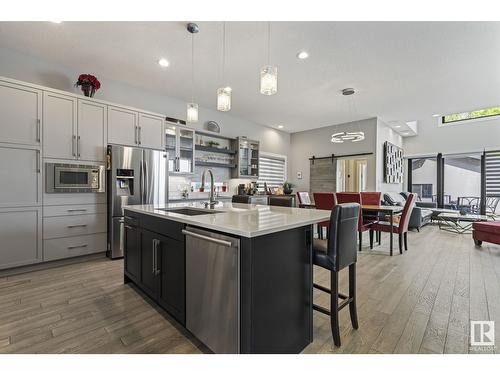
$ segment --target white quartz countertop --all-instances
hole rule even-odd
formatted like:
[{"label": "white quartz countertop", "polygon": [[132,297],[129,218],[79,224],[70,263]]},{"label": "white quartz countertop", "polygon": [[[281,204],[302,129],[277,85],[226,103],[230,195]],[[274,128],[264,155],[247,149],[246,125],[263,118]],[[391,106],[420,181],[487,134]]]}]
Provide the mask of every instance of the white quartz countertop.
[{"label": "white quartz countertop", "polygon": [[331,212],[327,210],[292,208],[263,205],[233,203],[229,202],[221,202],[216,205],[213,210],[219,213],[191,216],[162,210],[183,207],[187,207],[201,210],[205,209],[202,202],[179,202],[160,206],[154,205],[135,205],[127,206],[123,208],[137,213],[146,214],[199,227],[250,238],[295,228],[323,221],[329,220]]}]

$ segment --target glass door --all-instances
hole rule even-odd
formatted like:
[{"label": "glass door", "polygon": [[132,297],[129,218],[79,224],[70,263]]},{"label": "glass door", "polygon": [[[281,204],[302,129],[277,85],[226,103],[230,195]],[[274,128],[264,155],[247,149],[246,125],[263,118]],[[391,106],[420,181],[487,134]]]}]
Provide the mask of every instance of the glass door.
[{"label": "glass door", "polygon": [[177,172],[177,127],[173,125],[166,124],[165,133],[166,131],[165,145],[166,151],[168,154],[168,168],[169,172]]},{"label": "glass door", "polygon": [[190,129],[179,129],[179,149],[178,168],[178,172],[183,173],[193,173],[194,169],[194,131]]}]

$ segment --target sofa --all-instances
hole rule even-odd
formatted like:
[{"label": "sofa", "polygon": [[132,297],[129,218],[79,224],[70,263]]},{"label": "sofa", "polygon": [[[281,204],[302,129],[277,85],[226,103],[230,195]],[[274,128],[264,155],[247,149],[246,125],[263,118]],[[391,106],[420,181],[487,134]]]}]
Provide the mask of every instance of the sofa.
[{"label": "sofa", "polygon": [[[433,212],[432,208],[436,208],[437,204],[434,202],[422,202],[417,196],[417,200],[411,214],[409,223],[408,227],[411,229],[415,229],[419,231],[421,227],[431,222],[433,216]],[[406,192],[397,193],[393,192],[388,192],[383,195],[384,200],[382,204],[389,205],[395,205],[404,206],[406,199],[410,193]]]},{"label": "sofa", "polygon": [[473,222],[473,239],[476,246],[481,246],[483,241],[500,245],[500,221],[494,221],[490,222]]}]

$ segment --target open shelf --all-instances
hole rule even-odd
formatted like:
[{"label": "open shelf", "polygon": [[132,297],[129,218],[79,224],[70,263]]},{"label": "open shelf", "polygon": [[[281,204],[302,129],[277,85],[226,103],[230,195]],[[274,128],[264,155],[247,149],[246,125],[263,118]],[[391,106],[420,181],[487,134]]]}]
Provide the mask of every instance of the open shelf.
[{"label": "open shelf", "polygon": [[223,149],[215,147],[206,146],[200,145],[195,145],[195,149],[200,151],[204,151],[217,153],[228,154],[232,155],[236,154],[236,151],[231,150],[227,149]]},{"label": "open shelf", "polygon": [[207,162],[195,161],[195,166],[203,166],[212,167],[231,168],[236,168],[236,164],[229,164],[217,163]]}]

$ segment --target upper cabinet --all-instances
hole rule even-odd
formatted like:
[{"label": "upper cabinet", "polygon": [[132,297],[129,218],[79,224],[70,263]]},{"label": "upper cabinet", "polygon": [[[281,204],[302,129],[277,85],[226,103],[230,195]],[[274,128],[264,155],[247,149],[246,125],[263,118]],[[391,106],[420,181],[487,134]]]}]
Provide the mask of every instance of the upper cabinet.
[{"label": "upper cabinet", "polygon": [[195,140],[195,130],[180,126],[177,124],[167,124],[165,127],[165,147],[168,154],[168,158],[169,172],[175,174],[190,174],[194,172]]},{"label": "upper cabinet", "polygon": [[43,130],[44,156],[49,158],[72,159],[77,159],[78,155],[77,147],[77,100],[75,97],[58,94],[50,92],[44,92],[43,105]]},{"label": "upper cabinet", "polygon": [[248,140],[246,137],[239,137],[236,139],[237,161],[237,169],[233,173],[233,178],[248,178],[255,179],[259,177],[259,142],[257,141]]},{"label": "upper cabinet", "polygon": [[133,146],[138,146],[138,113],[127,109],[112,106],[108,106],[108,143]]},{"label": "upper cabinet", "polygon": [[80,160],[97,161],[104,161],[105,159],[107,111],[107,106],[102,104],[97,103],[90,101],[79,99],[78,102],[78,143],[78,155]]},{"label": "upper cabinet", "polygon": [[139,142],[142,147],[157,149],[164,149],[163,140],[163,118],[158,116],[143,113],[139,113],[139,124],[138,133]]},{"label": "upper cabinet", "polygon": [[5,82],[0,82],[0,114],[1,118],[0,135],[0,142],[24,145],[40,146],[41,128],[41,114],[42,92],[39,90],[25,86],[13,84]]},{"label": "upper cabinet", "polygon": [[102,162],[105,158],[106,107],[105,105],[88,100],[78,99],[72,96],[58,94],[50,92],[44,92],[43,107],[43,126],[44,156],[49,158],[70,159]]},{"label": "upper cabinet", "polygon": [[108,106],[108,143],[156,149],[163,149],[163,117],[150,114],[142,113],[120,107]]}]

